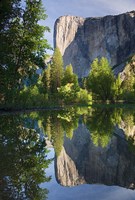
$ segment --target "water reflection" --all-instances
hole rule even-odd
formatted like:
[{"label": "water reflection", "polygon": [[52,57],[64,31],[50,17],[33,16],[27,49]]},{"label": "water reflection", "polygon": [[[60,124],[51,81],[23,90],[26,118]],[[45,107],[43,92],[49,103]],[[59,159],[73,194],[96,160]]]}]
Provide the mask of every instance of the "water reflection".
[{"label": "water reflection", "polygon": [[30,120],[27,120],[27,116],[18,116],[2,116],[1,119],[0,150],[1,154],[0,159],[0,199],[7,200],[13,199],[14,200],[35,199],[39,200],[46,199],[48,191],[45,189],[40,188],[39,184],[43,182],[50,181],[50,177],[47,177],[44,170],[46,169],[51,161],[46,159],[47,150],[45,146],[45,142],[44,138],[41,138],[39,134],[35,129],[29,128],[34,125],[34,122]]},{"label": "water reflection", "polygon": [[55,168],[57,180],[61,185],[68,186],[72,186],[85,183],[99,183],[109,185],[116,185],[128,188],[135,189],[135,144],[135,125],[134,121],[135,119],[134,110],[121,109],[111,108],[94,108],[96,109],[89,110],[87,114],[85,113],[80,119],[78,128],[74,132],[72,139],[65,136],[62,150],[59,156],[56,157],[55,164]]},{"label": "water reflection", "polygon": [[14,115],[7,115],[1,116],[0,152],[1,152],[0,163],[0,199],[34,199],[39,200],[46,199],[49,191],[40,187],[40,183],[48,182],[52,179],[46,175],[46,170],[53,159],[46,158],[48,153],[47,149],[51,144],[54,148],[55,152],[55,174],[58,183],[65,186],[72,186],[87,183],[96,183],[108,185],[115,185],[135,189],[135,113],[134,109],[120,108],[111,107],[75,108],[71,107],[60,111],[33,112],[28,114]]}]

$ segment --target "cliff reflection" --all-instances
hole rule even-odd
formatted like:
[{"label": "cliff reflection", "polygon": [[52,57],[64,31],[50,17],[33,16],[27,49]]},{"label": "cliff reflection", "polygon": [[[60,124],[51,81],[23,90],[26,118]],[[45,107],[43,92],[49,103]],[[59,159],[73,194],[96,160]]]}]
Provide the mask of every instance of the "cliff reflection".
[{"label": "cliff reflection", "polygon": [[48,150],[49,145],[53,146],[56,154],[55,161],[55,172],[58,183],[65,186],[72,186],[85,183],[99,183],[109,185],[117,185],[129,188],[135,188],[135,113],[134,109],[107,107],[92,107],[88,108],[70,107],[59,111],[33,112],[28,114],[14,115],[9,115],[1,116],[0,133],[0,150],[1,154],[0,159],[0,199],[15,199],[19,200],[26,199],[32,199],[41,200],[47,198],[48,190],[40,188],[40,183],[47,182],[52,178],[47,176],[45,171],[48,167],[52,160],[47,158]]},{"label": "cliff reflection", "polygon": [[62,185],[67,186],[71,186],[80,184],[85,183],[99,183],[109,185],[118,185],[124,187],[131,188],[135,188],[135,150],[134,146],[135,132],[135,111],[133,110],[113,108],[95,108],[89,110],[83,114],[80,118],[78,128],[74,132],[72,139],[70,139],[65,136],[62,150],[59,156],[55,160],[55,168],[57,181]]}]

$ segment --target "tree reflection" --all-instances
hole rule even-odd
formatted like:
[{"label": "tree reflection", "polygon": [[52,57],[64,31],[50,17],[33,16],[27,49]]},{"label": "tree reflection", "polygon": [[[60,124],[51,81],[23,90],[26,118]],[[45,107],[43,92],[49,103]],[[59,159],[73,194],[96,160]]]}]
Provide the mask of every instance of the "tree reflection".
[{"label": "tree reflection", "polygon": [[124,131],[126,136],[126,140],[127,139],[130,151],[134,152],[135,154],[135,110],[133,109],[125,109],[125,111],[122,115],[122,122],[123,122],[121,126],[121,127]]},{"label": "tree reflection", "polygon": [[0,170],[1,168],[0,175],[0,199],[6,200],[7,199],[13,199],[22,200],[26,199],[39,200],[46,199],[48,191],[46,189],[42,189],[39,184],[43,182],[48,182],[52,178],[46,176],[45,170],[52,161],[46,158],[47,154],[47,150],[45,147],[45,142],[44,138],[41,138],[38,132],[34,128],[29,128],[25,126],[25,120],[22,116],[18,116],[1,116],[1,129],[2,131],[0,135],[1,140],[0,145],[0,150],[1,154],[0,159]]},{"label": "tree reflection", "polygon": [[100,107],[96,108],[93,108],[92,114],[91,115],[87,115],[86,121],[86,125],[89,130],[91,134],[91,138],[93,142],[94,145],[97,146],[106,147],[109,143],[111,139],[114,129],[114,127],[115,125],[120,123],[121,119],[121,109],[117,109],[108,107]]},{"label": "tree reflection", "polygon": [[[43,189],[40,187],[40,183],[47,182],[52,178],[46,176],[45,170],[52,161],[46,158],[48,152],[45,143],[45,136],[49,139],[53,145],[57,156],[60,154],[64,141],[64,137],[68,137],[71,141],[74,132],[77,128],[79,123],[85,123],[90,132],[93,143],[97,146],[106,147],[111,139],[111,138],[114,133],[114,129],[117,124],[118,130],[122,129],[125,134],[125,138],[128,142],[130,150],[135,152],[135,111],[132,109],[115,108],[105,107],[82,108],[76,107],[77,108],[70,107],[62,111],[39,112],[34,112],[27,115],[21,115],[1,116],[0,130],[2,130],[0,134],[0,154],[1,152],[0,161],[0,199],[5,200],[23,200],[27,199],[38,200],[46,199],[48,193],[47,189]],[[45,135],[38,134],[42,132]]]},{"label": "tree reflection", "polygon": [[64,140],[64,136],[68,137],[68,138],[72,139],[73,133],[73,132],[78,126],[79,114],[77,114],[73,108],[70,108],[70,109],[62,111],[56,111],[45,113],[43,112],[39,113],[38,120],[38,124],[40,128],[41,128],[45,135],[47,135],[49,139],[52,143],[54,147],[56,155],[58,156],[60,153],[61,152]]},{"label": "tree reflection", "polygon": [[[38,124],[40,128],[52,143],[56,152],[57,156],[60,154],[64,141],[64,137],[66,136],[67,137],[71,140],[73,136],[74,131],[77,129],[79,120],[80,118],[85,123],[91,134],[91,138],[96,147],[97,146],[106,147],[109,143],[114,133],[114,130],[116,126],[122,129],[125,133],[126,136],[127,134],[127,138],[128,140],[128,136],[127,129],[128,131],[130,126],[132,128],[134,124],[135,114],[132,110],[133,109],[126,109],[122,107],[108,106],[102,106],[98,107],[94,107],[92,108],[86,107],[69,107],[63,110],[46,112],[42,112],[36,113],[31,115],[33,119],[34,119],[38,120]],[[124,122],[124,128],[122,125]]]}]

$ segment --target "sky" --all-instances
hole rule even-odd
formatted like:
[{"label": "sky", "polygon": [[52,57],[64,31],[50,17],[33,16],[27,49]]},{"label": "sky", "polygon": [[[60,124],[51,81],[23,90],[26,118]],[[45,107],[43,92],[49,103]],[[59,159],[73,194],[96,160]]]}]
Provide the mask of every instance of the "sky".
[{"label": "sky", "polygon": [[53,48],[53,32],[54,24],[57,18],[64,15],[69,15],[85,17],[99,17],[107,15],[114,15],[130,11],[135,10],[135,0],[43,0],[43,3],[46,10],[46,15],[47,13],[48,17],[43,24],[44,25],[49,26],[50,30],[51,28],[51,33],[47,33],[46,32],[45,37],[52,46]]}]

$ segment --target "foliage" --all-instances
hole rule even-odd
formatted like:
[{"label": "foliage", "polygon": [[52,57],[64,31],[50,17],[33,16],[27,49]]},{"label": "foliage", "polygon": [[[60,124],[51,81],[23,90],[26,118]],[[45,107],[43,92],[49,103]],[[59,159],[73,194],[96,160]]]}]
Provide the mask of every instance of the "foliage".
[{"label": "foliage", "polygon": [[57,116],[57,112],[52,112],[54,113],[47,113],[49,114],[45,116],[45,114],[43,113],[41,125],[43,131],[44,129],[44,134],[47,135],[50,140],[50,142],[51,140],[54,147],[55,151],[55,152],[57,156],[59,155],[62,149],[63,144],[64,132],[61,122],[61,118],[60,120]]},{"label": "foliage", "polygon": [[51,66],[50,77],[51,77],[50,84],[51,93],[57,93],[57,87],[58,89],[61,85],[62,80],[63,76],[63,61],[62,56],[59,49],[57,47],[54,51],[52,62]]},{"label": "foliage", "polygon": [[63,99],[61,100],[65,101],[63,102],[67,104],[72,104],[74,101],[75,103],[75,101],[77,97],[76,91],[74,89],[74,83],[67,83],[66,85],[62,86],[59,88],[58,89],[59,97]]},{"label": "foliage", "polygon": [[123,93],[122,89],[121,84],[122,86],[122,81],[120,77],[120,76],[119,74],[117,78],[116,78],[114,83],[112,87],[113,95],[113,99],[116,100],[120,99],[121,97],[122,91]]},{"label": "foliage", "polygon": [[41,107],[41,104],[43,108],[44,106],[47,101],[47,96],[44,94],[39,92],[39,89],[37,85],[33,85],[35,86],[27,87],[25,86],[23,90],[21,90],[18,98],[20,99],[18,99],[19,103],[19,107],[20,105],[24,108],[37,107]]},{"label": "foliage", "polygon": [[123,99],[128,102],[135,102],[135,57],[134,55],[125,67],[124,71],[123,72],[124,79],[121,85],[122,89],[123,93],[122,91],[122,99]]},{"label": "foliage", "polygon": [[63,100],[65,104],[70,104],[74,103],[78,101],[78,97],[79,95],[78,93],[80,89],[78,81],[78,79],[77,75],[73,73],[73,69],[71,64],[65,67],[67,68],[64,71],[64,75],[62,81],[62,85],[59,89],[58,87],[58,91],[59,97]]},{"label": "foliage", "polygon": [[77,92],[77,100],[76,100],[79,104],[90,105],[92,104],[92,95],[88,93],[89,92],[85,89],[81,89],[81,87],[79,92]]},{"label": "foliage", "polygon": [[44,92],[48,94],[50,93],[50,88],[51,76],[50,72],[51,74],[51,68],[49,64],[48,66],[43,72],[42,76],[42,80],[41,81],[43,85],[42,92]]},{"label": "foliage", "polygon": [[19,92],[22,88],[24,84],[24,80],[29,79],[35,72],[38,67],[44,67],[44,59],[46,50],[49,46],[46,39],[44,39],[44,35],[45,31],[49,31],[49,28],[46,26],[41,26],[38,22],[42,19],[46,19],[46,16],[41,0],[38,1],[34,0],[33,1],[27,0],[25,1],[25,5],[23,8],[21,4],[23,1],[17,0],[6,1],[2,0],[0,3],[1,15],[0,23],[1,27],[0,32],[1,41],[0,50],[1,57],[0,58],[1,90],[0,95],[3,100],[3,103],[10,104],[14,103]]},{"label": "foliage", "polygon": [[115,124],[120,123],[121,118],[119,118],[119,113],[117,116],[116,111],[118,112],[119,110],[120,109],[116,110],[112,108],[95,108],[92,113],[90,117],[89,114],[86,119],[86,125],[90,131],[91,135],[91,139],[92,139],[94,145],[97,146],[106,147],[109,143],[111,139],[114,129],[114,125],[117,125]]},{"label": "foliage", "polygon": [[112,88],[114,81],[114,76],[110,66],[107,59],[103,57],[99,60],[96,58],[93,62],[91,66],[92,66],[92,68],[89,75],[87,79],[87,86],[88,90],[91,90],[93,94],[95,94],[98,99],[104,101],[113,99],[112,98]]},{"label": "foliage", "polygon": [[58,114],[58,118],[60,118],[62,123],[63,128],[65,132],[67,138],[71,139],[70,140],[72,139],[74,130],[77,129],[78,125],[79,117],[79,115],[73,107],[69,108],[67,109],[69,110],[65,110],[67,111],[60,114]]},{"label": "foliage", "polygon": [[64,75],[62,81],[62,85],[64,86],[68,84],[69,83],[73,83],[74,87],[74,90],[78,90],[79,88],[78,78],[76,74],[73,73],[73,68],[71,64],[67,66],[66,67],[66,68],[64,72]]},{"label": "foliage", "polygon": [[33,121],[30,122],[26,117],[18,115],[11,115],[7,116],[1,116],[1,128],[2,132],[1,136],[0,151],[3,154],[0,158],[0,169],[1,167],[0,179],[2,183],[0,186],[0,195],[2,199],[18,199],[22,200],[25,199],[42,200],[47,198],[48,190],[46,189],[42,189],[40,186],[41,183],[50,181],[50,177],[47,177],[45,170],[52,161],[46,158],[48,152],[45,146],[45,141],[43,137],[41,140],[39,133],[33,126]]}]

